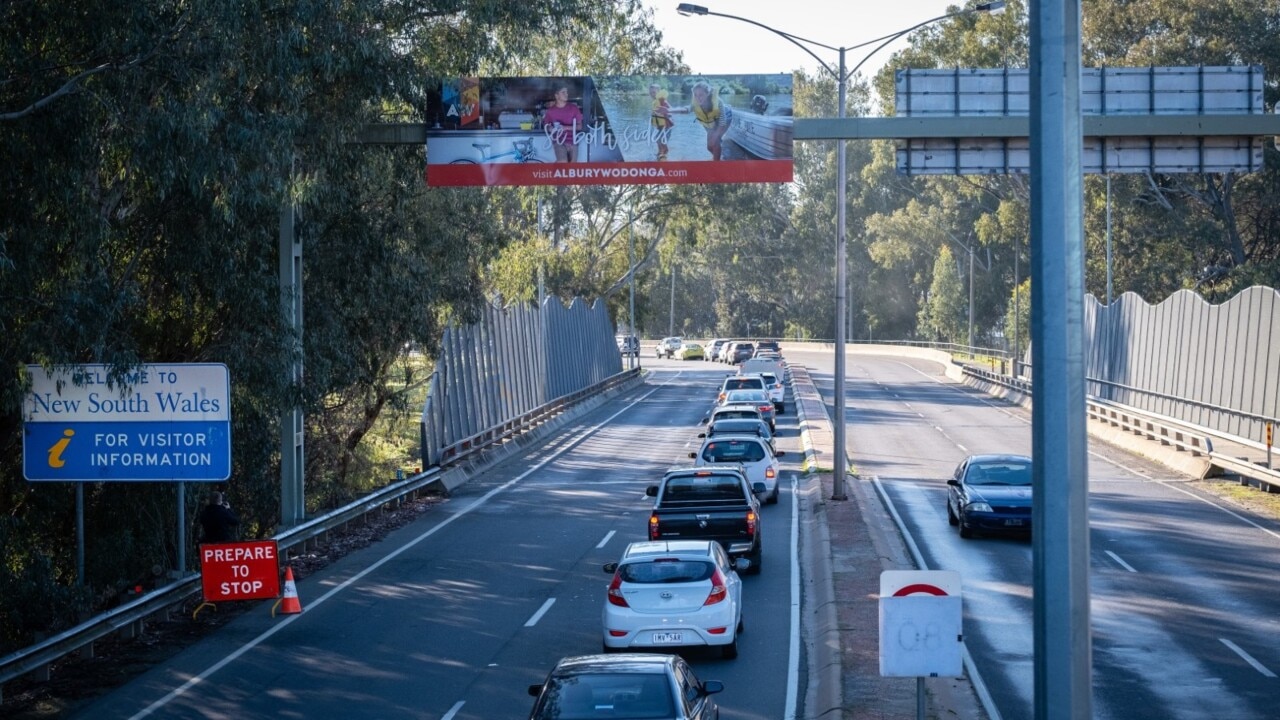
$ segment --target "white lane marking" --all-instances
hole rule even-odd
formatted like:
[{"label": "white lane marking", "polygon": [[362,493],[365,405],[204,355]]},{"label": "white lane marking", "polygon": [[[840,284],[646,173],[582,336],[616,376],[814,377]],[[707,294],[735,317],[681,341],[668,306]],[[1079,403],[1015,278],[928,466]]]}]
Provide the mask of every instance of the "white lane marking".
[{"label": "white lane marking", "polygon": [[[410,540],[315,600],[308,603],[308,607],[313,609],[374,571],[460,518],[470,513],[504,490],[509,489],[562,455],[567,453],[592,434],[679,377],[682,371],[674,374],[670,379],[641,396],[596,425],[586,430],[559,450],[531,467],[523,473],[486,493],[468,505],[417,537]],[[304,616],[303,613],[289,616],[247,643],[132,716],[129,720],[137,720],[147,717],[211,676],[219,670]]]},{"label": "white lane marking", "polygon": [[790,545],[792,549],[790,564],[790,596],[791,602],[789,615],[790,633],[786,699],[784,705],[784,720],[795,720],[798,708],[798,692],[799,688],[798,669],[800,658],[800,613],[801,603],[799,555],[798,485],[796,474],[791,475],[791,516]]},{"label": "white lane marking", "polygon": [[548,598],[539,609],[524,625],[524,627],[534,627],[537,623],[556,601],[556,598]]},{"label": "white lane marking", "polygon": [[604,547],[612,538],[616,532],[615,530],[610,530],[604,537],[595,547],[596,549],[600,549]]},{"label": "white lane marking", "polygon": [[[906,543],[918,569],[925,570],[929,568],[914,539],[903,521],[891,499],[877,476],[873,475],[870,479],[878,494],[884,507],[888,510]],[[1002,720],[1002,717],[988,688],[983,680],[966,644],[962,643],[962,660],[971,683],[990,720]]]},{"label": "white lane marking", "polygon": [[452,720],[465,704],[465,701],[459,701],[443,716],[441,720]]},{"label": "white lane marking", "polygon": [[1233,642],[1224,638],[1218,638],[1222,643],[1237,654],[1261,674],[1269,678],[1277,678],[1276,674],[1271,671]]},{"label": "white lane marking", "polygon": [[1114,560],[1118,564],[1130,572],[1138,572],[1133,567],[1123,560],[1114,552],[1108,550],[1104,552]]}]

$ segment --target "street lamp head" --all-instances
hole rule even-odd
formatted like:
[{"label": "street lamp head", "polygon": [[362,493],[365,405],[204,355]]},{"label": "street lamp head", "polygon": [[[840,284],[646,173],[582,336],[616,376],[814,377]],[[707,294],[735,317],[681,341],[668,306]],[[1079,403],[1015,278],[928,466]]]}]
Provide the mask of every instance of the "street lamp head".
[{"label": "street lamp head", "polygon": [[1005,11],[1006,4],[1005,0],[994,0],[996,1],[977,4],[974,9],[980,12],[986,12],[993,15],[1001,14]]},{"label": "street lamp head", "polygon": [[687,16],[698,15],[703,16],[708,15],[710,11],[707,7],[688,3],[682,3],[677,7],[677,11],[680,15]]}]

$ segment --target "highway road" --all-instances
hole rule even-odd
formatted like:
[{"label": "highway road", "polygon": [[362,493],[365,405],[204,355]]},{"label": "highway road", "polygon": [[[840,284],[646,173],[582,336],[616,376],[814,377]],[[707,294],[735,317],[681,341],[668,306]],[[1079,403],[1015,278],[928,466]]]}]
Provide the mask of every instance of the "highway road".
[{"label": "highway road", "polygon": [[[1188,488],[1185,477],[1097,441],[1090,442],[1090,538],[1094,692],[1093,717],[1102,720],[1275,719],[1280,704],[1280,622],[1275,611],[1276,578],[1280,576],[1280,526]],[[1002,719],[1033,717],[1032,544],[1027,538],[960,539],[945,517],[945,482],[963,456],[985,452],[1031,453],[1030,412],[947,380],[938,364],[920,360],[851,355],[847,364],[848,442],[856,472],[893,508],[930,569],[959,571],[963,580],[966,645]],[[792,353],[791,359],[807,364],[826,402],[831,402],[832,384],[830,355]]]},{"label": "highway road", "polygon": [[[225,627],[219,633],[78,713],[82,718],[411,718],[425,720],[486,720],[526,717],[533,700],[526,693],[562,656],[600,652],[601,610],[608,579],[600,566],[617,559],[628,541],[644,540],[651,501],[643,492],[671,464],[685,464],[726,368],[708,363],[665,362],[641,389],[611,401],[576,422],[569,433],[466,484],[421,519],[298,583],[303,614],[271,618],[266,604]],[[718,696],[724,720],[775,720],[792,716],[806,679],[800,670],[793,611],[799,586],[792,530],[796,519],[791,470],[785,472],[780,502],[764,510],[765,567],[762,575],[745,577],[745,628],[738,659],[726,661],[713,652],[687,654],[700,678],[723,680],[727,690]],[[800,449],[793,413],[780,421],[781,449]]]}]

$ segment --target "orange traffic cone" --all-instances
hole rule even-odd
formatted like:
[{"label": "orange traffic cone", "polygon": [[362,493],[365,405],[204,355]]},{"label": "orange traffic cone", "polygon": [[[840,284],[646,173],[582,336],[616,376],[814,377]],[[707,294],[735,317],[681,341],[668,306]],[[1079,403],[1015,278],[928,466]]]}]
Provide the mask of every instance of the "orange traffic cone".
[{"label": "orange traffic cone", "polygon": [[291,567],[287,567],[285,576],[282,603],[280,610],[281,614],[298,614],[302,612],[302,609],[297,592],[296,586]]}]

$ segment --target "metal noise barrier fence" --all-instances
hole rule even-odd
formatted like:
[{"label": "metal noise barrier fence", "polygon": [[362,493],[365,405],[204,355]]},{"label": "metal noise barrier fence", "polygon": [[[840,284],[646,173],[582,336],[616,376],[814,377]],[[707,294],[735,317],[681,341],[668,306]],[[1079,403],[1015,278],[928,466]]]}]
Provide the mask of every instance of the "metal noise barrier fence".
[{"label": "metal noise barrier fence", "polygon": [[1101,400],[1171,418],[1242,439],[1247,445],[1261,446],[1266,424],[1280,419],[1280,292],[1271,288],[1253,286],[1220,305],[1212,305],[1190,290],[1181,290],[1155,306],[1133,293],[1126,293],[1107,307],[1090,296],[1085,305],[1085,374],[1088,394]]},{"label": "metal noise barrier fence", "polygon": [[541,308],[525,304],[502,308],[488,307],[479,322],[461,327],[447,327],[421,419],[422,458],[426,465],[440,466],[470,448],[513,433],[531,414],[557,399],[574,394],[622,372],[622,361],[614,337],[614,327],[604,302],[598,300],[589,307],[578,297],[567,308],[555,297],[547,298]]}]

